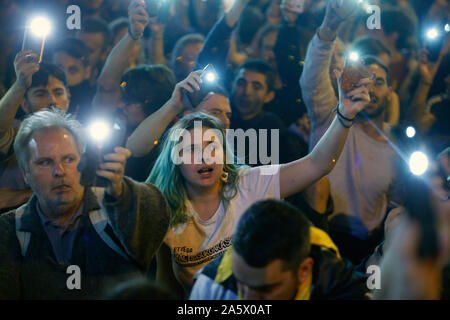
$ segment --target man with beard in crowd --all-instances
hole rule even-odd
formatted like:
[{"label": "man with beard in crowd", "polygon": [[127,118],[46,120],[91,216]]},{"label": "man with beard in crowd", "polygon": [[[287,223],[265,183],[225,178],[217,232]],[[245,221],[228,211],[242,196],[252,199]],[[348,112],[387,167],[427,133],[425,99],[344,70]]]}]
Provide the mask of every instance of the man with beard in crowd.
[{"label": "man with beard in crowd", "polygon": [[[353,124],[341,157],[328,177],[330,181],[330,189],[334,204],[334,208],[330,221],[330,234],[344,256],[357,263],[373,249],[381,239],[380,232],[390,202],[397,201],[394,187],[396,178],[396,154],[389,143],[389,127],[384,121],[384,115],[389,99],[389,70],[377,57],[365,56],[362,62],[376,78],[369,88],[371,101],[357,117],[348,121],[348,126]],[[339,6],[338,1],[331,0],[328,4],[324,21],[309,45],[304,68],[300,81],[303,96],[311,123],[311,132],[310,150],[317,143],[335,116],[334,109],[338,100],[334,93],[329,71],[330,60],[339,26],[343,20],[338,14]]]}]

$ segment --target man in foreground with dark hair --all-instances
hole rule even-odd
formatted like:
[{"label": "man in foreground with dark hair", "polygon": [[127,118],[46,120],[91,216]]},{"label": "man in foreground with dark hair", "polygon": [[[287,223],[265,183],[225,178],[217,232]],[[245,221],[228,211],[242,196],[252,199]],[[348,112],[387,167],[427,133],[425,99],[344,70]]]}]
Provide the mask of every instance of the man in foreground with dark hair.
[{"label": "man in foreground with dark hair", "polygon": [[224,255],[204,268],[198,275],[190,296],[191,300],[232,300],[236,299],[255,300],[275,300],[354,299],[365,299],[368,292],[363,275],[355,273],[352,265],[341,259],[337,248],[325,232],[314,227],[310,223],[299,210],[287,203],[277,200],[264,200],[254,204],[243,214],[233,235],[233,248],[228,250]]},{"label": "man in foreground with dark hair", "polygon": [[[272,134],[278,131],[279,135],[279,156],[278,163],[284,163],[292,160],[298,158],[298,154],[292,155],[295,151],[306,152],[307,148],[306,144],[292,132],[288,131],[280,117],[274,113],[268,112],[263,109],[264,105],[272,101],[275,95],[274,85],[275,81],[275,75],[274,71],[268,63],[262,60],[256,59],[245,61],[236,71],[232,86],[232,115],[230,128],[236,130],[241,129],[245,131],[250,129],[255,130],[258,141],[253,142],[246,139],[245,150],[250,150],[250,144],[254,143],[259,147],[263,143],[267,143],[267,150],[272,150],[272,143],[271,138]],[[241,154],[246,164],[253,166],[267,164],[260,161],[261,154],[258,150],[256,161],[252,161],[253,155],[246,153],[244,158]],[[261,129],[267,131],[267,136],[259,134]],[[259,139],[268,139],[260,143]],[[235,145],[240,144],[237,140]],[[272,152],[271,157],[275,156]],[[272,160],[272,164],[276,163]]]}]

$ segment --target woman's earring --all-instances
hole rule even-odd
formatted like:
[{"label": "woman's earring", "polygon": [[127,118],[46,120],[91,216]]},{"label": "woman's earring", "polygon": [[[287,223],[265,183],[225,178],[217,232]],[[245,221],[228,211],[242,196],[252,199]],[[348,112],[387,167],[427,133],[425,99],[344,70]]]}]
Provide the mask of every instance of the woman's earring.
[{"label": "woman's earring", "polygon": [[228,173],[224,171],[221,176],[221,180],[226,183],[227,183],[228,179]]}]

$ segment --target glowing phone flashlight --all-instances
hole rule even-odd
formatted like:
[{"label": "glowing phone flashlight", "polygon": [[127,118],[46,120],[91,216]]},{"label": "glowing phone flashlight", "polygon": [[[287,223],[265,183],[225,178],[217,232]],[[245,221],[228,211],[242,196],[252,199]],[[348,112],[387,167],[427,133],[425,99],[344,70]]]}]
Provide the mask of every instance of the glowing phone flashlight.
[{"label": "glowing phone flashlight", "polygon": [[[50,34],[51,30],[51,25],[50,20],[43,16],[39,16],[32,19],[25,29],[24,34],[22,45],[22,51],[28,49],[33,50],[34,47],[33,42],[39,41],[41,38],[40,45],[40,53],[38,62],[39,64],[42,60],[46,39],[49,34]],[[31,39],[29,36],[29,30],[34,36],[38,39]]]}]

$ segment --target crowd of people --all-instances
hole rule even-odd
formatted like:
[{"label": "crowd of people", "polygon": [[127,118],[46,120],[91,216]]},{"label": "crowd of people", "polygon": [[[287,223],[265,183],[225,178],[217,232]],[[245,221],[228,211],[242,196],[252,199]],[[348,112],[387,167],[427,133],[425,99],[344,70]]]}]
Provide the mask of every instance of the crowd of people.
[{"label": "crowd of people", "polygon": [[[192,299],[196,300],[275,299],[449,299],[450,278],[450,2],[446,0],[188,0],[6,1],[0,5],[2,28],[0,74],[0,299]],[[52,18],[52,32],[46,37],[42,60],[39,52],[25,46],[24,25],[36,11]],[[80,29],[67,27],[68,5],[80,7]],[[418,164],[427,166],[418,174],[408,156],[418,149],[429,157]],[[70,275],[73,265],[79,273],[76,278]],[[94,127],[100,119],[106,129]],[[100,137],[107,128],[111,136]]]}]

